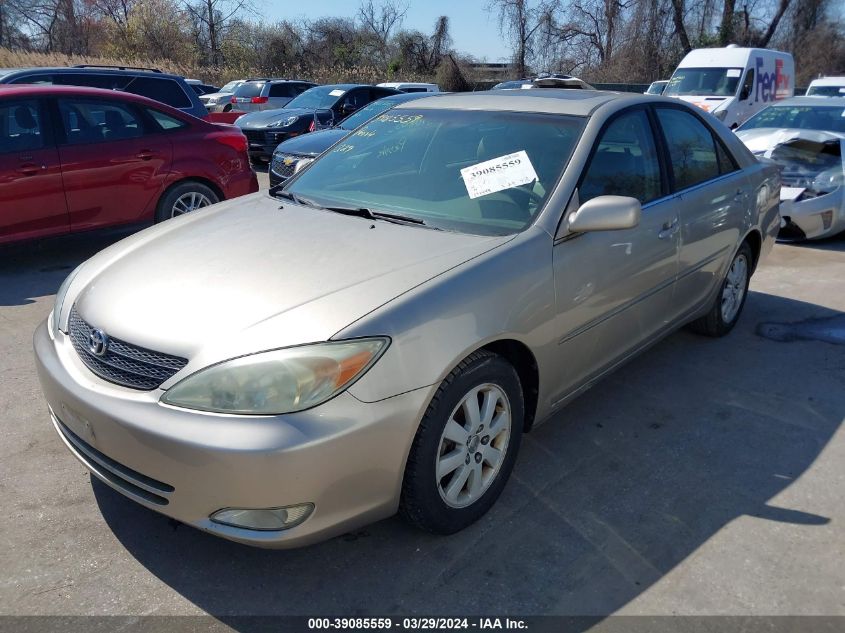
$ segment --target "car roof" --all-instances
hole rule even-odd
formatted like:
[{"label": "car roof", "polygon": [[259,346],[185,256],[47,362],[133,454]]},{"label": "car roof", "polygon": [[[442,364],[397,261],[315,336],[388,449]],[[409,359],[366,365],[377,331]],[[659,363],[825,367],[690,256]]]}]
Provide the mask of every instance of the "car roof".
[{"label": "car roof", "polygon": [[795,106],[816,106],[820,107],[841,106],[845,107],[845,97],[831,96],[833,97],[809,96],[798,96],[778,101],[770,105],[774,107]]},{"label": "car roof", "polygon": [[19,73],[29,73],[36,72],[40,74],[61,73],[92,73],[103,74],[132,75],[159,78],[175,79],[184,80],[184,76],[158,71],[127,68],[123,69],[107,67],[85,67],[61,66],[59,67],[32,67],[9,69],[0,69],[0,77],[7,77],[15,75]]},{"label": "car roof", "polygon": [[828,76],[815,79],[811,81],[810,86],[840,86],[845,85],[845,76]]},{"label": "car roof", "polygon": [[171,112],[185,114],[183,111],[158,101],[139,95],[123,91],[79,86],[58,86],[42,84],[0,84],[0,98],[11,96],[30,96],[68,95],[107,98],[114,98],[141,103]]},{"label": "car roof", "polygon": [[[632,93],[618,93],[605,91],[562,89],[549,88],[540,90],[495,90],[467,93],[456,93],[425,96],[407,107],[417,108],[533,112],[553,114],[566,114],[578,116],[589,116],[599,107],[612,101],[621,101],[620,106],[642,102],[653,103],[657,97],[653,95],[646,97]],[[677,103],[677,100],[661,99],[669,103]],[[401,103],[397,108],[405,107]]]}]

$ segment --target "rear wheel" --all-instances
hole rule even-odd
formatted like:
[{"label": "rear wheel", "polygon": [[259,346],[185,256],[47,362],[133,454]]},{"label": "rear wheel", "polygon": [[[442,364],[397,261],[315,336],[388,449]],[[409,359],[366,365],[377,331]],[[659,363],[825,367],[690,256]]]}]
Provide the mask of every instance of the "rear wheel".
[{"label": "rear wheel", "polygon": [[448,534],[461,530],[483,516],[499,496],[511,473],[520,444],[524,417],[523,397],[518,375],[512,366],[499,356],[488,351],[478,351],[466,358],[442,383],[423,418],[413,443],[404,475],[400,512],[406,520],[430,532]]},{"label": "rear wheel", "polygon": [[161,197],[156,213],[156,223],[214,204],[220,200],[217,194],[208,186],[196,181],[186,181],[171,188]]},{"label": "rear wheel", "polygon": [[691,323],[689,328],[698,333],[713,337],[723,336],[732,330],[738,320],[747,297],[753,262],[753,253],[748,243],[743,243],[731,263],[720,289],[708,314]]}]

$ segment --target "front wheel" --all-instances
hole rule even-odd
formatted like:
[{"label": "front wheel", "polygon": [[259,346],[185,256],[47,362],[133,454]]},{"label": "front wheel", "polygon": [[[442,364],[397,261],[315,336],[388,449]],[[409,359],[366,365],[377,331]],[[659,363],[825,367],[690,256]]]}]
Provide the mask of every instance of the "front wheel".
[{"label": "front wheel", "polygon": [[449,534],[463,529],[484,515],[500,495],[512,471],[521,440],[524,416],[524,407],[521,385],[515,369],[500,356],[486,351],[479,351],[472,354],[459,364],[443,382],[432,400],[415,436],[404,474],[400,511],[404,518],[416,526],[434,533]]},{"label": "front wheel", "polygon": [[738,320],[747,297],[753,262],[753,254],[748,244],[743,243],[733,259],[709,313],[691,323],[689,328],[698,333],[713,337],[723,336],[732,330]]}]

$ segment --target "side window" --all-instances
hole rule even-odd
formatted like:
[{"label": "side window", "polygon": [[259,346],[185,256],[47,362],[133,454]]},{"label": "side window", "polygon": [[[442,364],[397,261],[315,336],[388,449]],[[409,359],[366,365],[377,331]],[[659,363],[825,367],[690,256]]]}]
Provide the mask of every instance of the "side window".
[{"label": "side window", "polygon": [[647,114],[642,110],[636,110],[621,115],[612,121],[603,132],[581,182],[579,189],[579,199],[581,203],[602,195],[616,195],[633,197],[644,203],[661,197],[661,183],[659,162],[653,135]]},{"label": "side window", "polygon": [[54,80],[54,84],[61,85],[89,87],[107,89],[121,89],[126,82],[125,78],[114,77],[95,73],[87,72],[85,73],[63,73],[57,74]]},{"label": "side window", "polygon": [[181,129],[187,127],[187,123],[169,115],[154,109],[146,108],[146,112],[150,115],[163,130]]},{"label": "side window", "polygon": [[130,106],[116,101],[106,100],[65,98],[58,101],[67,144],[72,145],[123,140],[142,136],[144,130],[140,119]]},{"label": "side window", "polygon": [[138,76],[133,78],[124,89],[125,91],[152,99],[166,104],[176,108],[190,108],[192,103],[180,84],[172,79],[167,78],[141,77]]},{"label": "side window", "polygon": [[720,173],[715,141],[709,129],[693,115],[677,109],[657,108],[657,115],[664,133],[670,156],[674,178],[675,190],[681,190],[717,177]]},{"label": "side window", "polygon": [[752,93],[754,84],[754,69],[748,69],[745,78],[740,94],[739,98],[741,101],[749,99]]},{"label": "side window", "polygon": [[727,174],[736,171],[738,167],[734,160],[720,142],[716,141],[716,149],[720,175],[721,174]]},{"label": "side window", "polygon": [[44,147],[44,135],[42,131],[41,119],[37,100],[23,100],[21,101],[0,101],[0,154],[31,151]]},{"label": "side window", "polygon": [[37,73],[38,74],[24,75],[13,80],[9,83],[16,84],[50,85],[54,83],[53,75]]},{"label": "side window", "polygon": [[277,84],[271,84],[268,97],[292,97],[300,93],[295,88],[294,84],[281,83]]}]

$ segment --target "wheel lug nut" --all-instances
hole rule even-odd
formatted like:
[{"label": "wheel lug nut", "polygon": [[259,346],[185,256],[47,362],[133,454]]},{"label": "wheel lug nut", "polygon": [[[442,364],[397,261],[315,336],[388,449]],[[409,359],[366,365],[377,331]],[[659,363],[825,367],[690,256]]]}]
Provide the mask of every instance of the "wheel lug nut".
[{"label": "wheel lug nut", "polygon": [[480,463],[482,460],[482,454],[479,452],[478,451],[475,455],[475,461],[476,463]]},{"label": "wheel lug nut", "polygon": [[486,445],[489,443],[490,439],[489,435],[484,435],[481,440],[481,444]]},{"label": "wheel lug nut", "polygon": [[465,464],[468,465],[470,464],[470,456],[471,455],[467,454],[465,460]]}]

